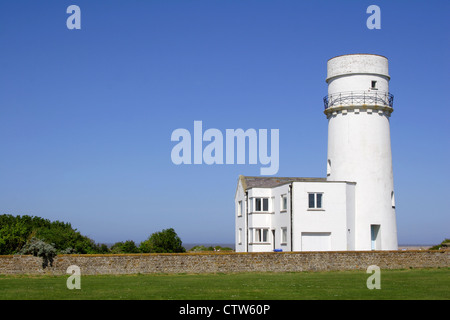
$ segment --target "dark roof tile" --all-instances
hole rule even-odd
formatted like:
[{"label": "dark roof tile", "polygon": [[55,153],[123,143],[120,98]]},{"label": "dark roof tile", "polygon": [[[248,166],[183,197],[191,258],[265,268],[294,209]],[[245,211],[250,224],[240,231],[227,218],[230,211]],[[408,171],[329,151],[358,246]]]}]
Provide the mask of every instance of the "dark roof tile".
[{"label": "dark roof tile", "polygon": [[327,182],[326,178],[316,178],[294,177],[274,177],[258,176],[254,177],[250,176],[242,176],[241,174],[240,178],[243,186],[245,190],[252,188],[271,188],[280,185],[292,182]]}]

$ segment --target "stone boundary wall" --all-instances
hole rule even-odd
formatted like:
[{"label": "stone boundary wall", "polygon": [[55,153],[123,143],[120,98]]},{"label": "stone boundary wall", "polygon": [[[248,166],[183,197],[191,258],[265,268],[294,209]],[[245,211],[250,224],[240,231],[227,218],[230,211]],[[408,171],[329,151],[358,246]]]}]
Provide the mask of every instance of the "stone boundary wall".
[{"label": "stone boundary wall", "polygon": [[52,267],[42,268],[42,258],[26,255],[16,255],[0,256],[0,274],[37,274],[66,275],[67,268],[71,265],[77,265],[81,270],[81,275],[154,273],[218,273],[247,272],[288,272],[311,271],[366,270],[369,265],[376,265],[382,269],[390,269],[450,267],[450,251],[445,249],[440,251],[351,251],[329,252],[279,252],[257,253],[190,253],[168,254],[116,254],[94,255],[59,255],[54,259]]}]

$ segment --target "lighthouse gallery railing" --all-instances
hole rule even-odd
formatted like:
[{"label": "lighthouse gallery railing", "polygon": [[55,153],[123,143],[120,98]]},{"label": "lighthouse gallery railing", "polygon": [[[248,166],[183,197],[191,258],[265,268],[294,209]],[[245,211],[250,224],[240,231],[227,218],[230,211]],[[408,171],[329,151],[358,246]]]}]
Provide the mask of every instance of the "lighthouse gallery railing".
[{"label": "lighthouse gallery railing", "polygon": [[393,108],[393,102],[394,96],[388,92],[366,91],[352,91],[348,92],[341,92],[328,95],[323,98],[325,110],[332,107],[342,106],[361,105],[369,105],[388,106]]}]

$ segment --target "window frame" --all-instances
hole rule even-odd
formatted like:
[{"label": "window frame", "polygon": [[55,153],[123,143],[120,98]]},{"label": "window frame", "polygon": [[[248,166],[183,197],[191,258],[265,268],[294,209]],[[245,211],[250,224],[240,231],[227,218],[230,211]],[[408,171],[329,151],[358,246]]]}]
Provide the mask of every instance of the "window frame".
[{"label": "window frame", "polygon": [[[308,192],[307,203],[307,207],[309,211],[324,211],[324,200],[323,202],[324,197],[324,193],[322,192]],[[312,194],[314,197],[314,203],[312,208],[310,198]],[[320,207],[317,206],[318,202],[318,195],[320,195]]]},{"label": "window frame", "polygon": [[[271,207],[271,205],[269,199],[272,199],[269,197],[253,197],[251,203],[252,201],[252,213],[271,213],[270,209]],[[264,210],[264,200],[268,201],[267,202],[267,210]],[[258,199],[260,202],[259,204],[260,210],[257,210],[258,206]]]},{"label": "window frame", "polygon": [[[252,244],[270,244],[269,237],[269,232],[270,228],[266,227],[261,227],[257,228],[252,228]],[[263,236],[266,235],[266,237]]]},{"label": "window frame", "polygon": [[391,193],[391,205],[394,210],[395,208],[395,194],[393,190]]},{"label": "window frame", "polygon": [[287,235],[287,227],[281,227],[281,235],[280,244],[282,245],[286,245],[287,243],[288,236]]},{"label": "window frame", "polygon": [[280,197],[280,212],[285,212],[289,209],[287,208],[288,206],[288,201],[287,194],[282,194]]},{"label": "window frame", "polygon": [[376,86],[378,81],[376,80],[371,80],[371,85],[370,89],[373,90],[378,90],[378,88]]},{"label": "window frame", "polygon": [[239,201],[238,202],[237,215],[238,217],[242,217],[242,205],[243,201],[241,200]]},{"label": "window frame", "polygon": [[237,215],[238,217],[242,217],[242,213],[245,211],[241,209],[243,209],[244,202],[243,200],[239,200],[238,202]]}]

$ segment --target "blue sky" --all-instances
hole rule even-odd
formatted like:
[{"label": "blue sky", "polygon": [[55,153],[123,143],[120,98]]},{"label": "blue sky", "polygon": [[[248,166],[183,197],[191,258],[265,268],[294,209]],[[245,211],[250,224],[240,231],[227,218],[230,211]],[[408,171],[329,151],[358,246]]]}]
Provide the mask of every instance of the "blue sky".
[{"label": "blue sky", "polygon": [[[202,120],[204,129],[280,129],[280,176],[326,177],[327,125],[322,99],[326,94],[326,61],[337,55],[352,53],[375,53],[388,57],[391,77],[390,88],[395,97],[391,128],[398,234],[399,244],[434,244],[450,236],[449,164],[449,106],[450,1],[350,1],[246,0],[62,1],[18,1],[0,2],[0,213],[34,215],[67,222],[97,242],[142,241],[155,231],[173,227],[185,243],[234,243],[234,194],[239,174],[259,175],[260,165],[173,165],[170,155],[174,143],[170,139],[173,130],[183,127],[193,132],[193,120]],[[66,9],[71,3],[81,7],[81,30],[68,30]],[[372,4],[381,7],[381,30],[368,30],[366,8]]]}]

